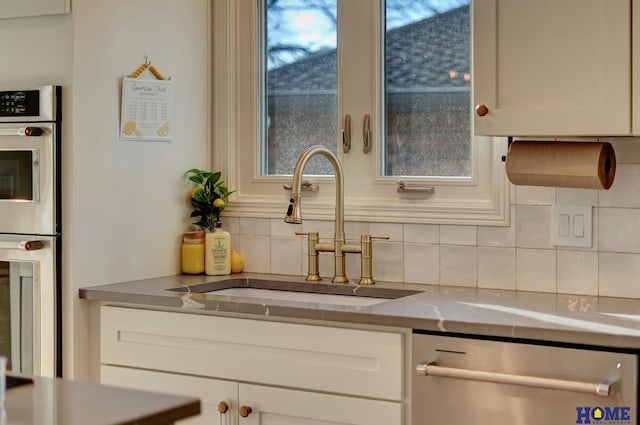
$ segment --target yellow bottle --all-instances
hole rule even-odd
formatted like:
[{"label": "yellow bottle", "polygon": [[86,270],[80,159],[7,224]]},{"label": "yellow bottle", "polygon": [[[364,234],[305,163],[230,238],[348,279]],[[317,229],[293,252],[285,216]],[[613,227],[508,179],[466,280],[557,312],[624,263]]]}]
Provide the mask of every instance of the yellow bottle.
[{"label": "yellow bottle", "polygon": [[216,222],[214,230],[205,234],[205,273],[208,275],[228,275],[231,273],[230,260],[231,251],[230,240],[230,234],[221,228],[221,222]]},{"label": "yellow bottle", "polygon": [[181,269],[183,274],[202,274],[205,270],[205,245],[204,232],[200,231],[196,231],[192,232],[183,233],[183,240],[181,248]]}]

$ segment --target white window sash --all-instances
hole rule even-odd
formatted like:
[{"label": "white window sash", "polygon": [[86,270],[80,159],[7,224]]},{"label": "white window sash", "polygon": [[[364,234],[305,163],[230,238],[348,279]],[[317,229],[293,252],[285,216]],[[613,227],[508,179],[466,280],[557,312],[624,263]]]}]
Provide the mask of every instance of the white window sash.
[{"label": "white window sash", "polygon": [[[260,132],[259,96],[260,92],[258,73],[259,60],[256,0],[217,0],[213,5],[212,23],[213,77],[213,167],[222,170],[229,190],[236,190],[224,212],[226,216],[270,218],[284,217],[290,193],[282,188],[292,180],[287,176],[260,176],[258,140]],[[473,177],[469,179],[410,179],[411,183],[435,186],[435,193],[423,199],[412,196],[397,196],[397,178],[381,177],[377,166],[381,160],[377,145],[369,155],[362,155],[360,137],[362,123],[360,119],[366,113],[372,114],[372,124],[377,122],[380,109],[379,94],[375,93],[365,103],[351,107],[352,116],[359,119],[352,123],[355,142],[350,154],[339,153],[345,169],[345,219],[351,221],[488,225],[509,225],[509,186],[500,157],[506,154],[506,140],[475,137],[474,150]],[[305,192],[302,204],[304,217],[310,219],[332,220],[334,213],[334,196],[333,178],[324,176],[307,176],[321,187],[318,193]],[[372,16],[376,14],[370,0],[357,0],[355,7],[368,7]],[[371,74],[377,79],[378,68],[371,66]],[[339,98],[342,106],[347,95],[340,93]],[[345,112],[341,108],[338,115],[343,116]],[[378,61],[377,57],[366,62]]]}]

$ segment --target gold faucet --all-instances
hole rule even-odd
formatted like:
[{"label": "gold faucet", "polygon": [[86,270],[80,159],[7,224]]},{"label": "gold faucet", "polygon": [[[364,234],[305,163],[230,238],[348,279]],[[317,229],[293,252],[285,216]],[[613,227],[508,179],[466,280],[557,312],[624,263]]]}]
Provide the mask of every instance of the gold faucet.
[{"label": "gold faucet", "polygon": [[293,182],[291,186],[292,193],[289,206],[285,218],[285,223],[302,224],[301,207],[302,173],[306,164],[311,157],[317,154],[324,155],[330,162],[334,169],[336,188],[334,245],[319,243],[319,234],[315,232],[294,232],[298,235],[305,235],[308,239],[308,272],[305,280],[314,282],[321,281],[319,273],[319,264],[318,253],[323,252],[334,252],[334,272],[333,283],[349,283],[345,271],[345,255],[348,253],[361,254],[361,272],[360,285],[371,285],[375,284],[372,274],[373,265],[372,244],[372,239],[389,239],[389,236],[381,236],[361,235],[360,245],[350,244],[345,244],[344,223],[343,169],[338,159],[330,150],[323,146],[317,145],[305,150],[298,160],[294,169]]},{"label": "gold faucet", "polygon": [[[299,158],[297,162],[294,170],[290,203],[285,218],[286,223],[301,224],[302,222],[300,201],[302,188],[302,178],[303,170],[310,158],[317,154],[325,156],[333,166],[335,178],[335,192],[336,196],[335,207],[335,220],[334,243],[333,247],[319,247],[313,251],[334,251],[334,276],[332,280],[333,283],[348,283],[349,281],[345,274],[345,264],[344,251],[345,245],[344,222],[344,197],[343,193],[344,189],[343,179],[344,173],[341,165],[335,154],[325,147],[320,145],[315,145],[306,149]],[[318,275],[313,278],[307,280],[320,280]]]}]

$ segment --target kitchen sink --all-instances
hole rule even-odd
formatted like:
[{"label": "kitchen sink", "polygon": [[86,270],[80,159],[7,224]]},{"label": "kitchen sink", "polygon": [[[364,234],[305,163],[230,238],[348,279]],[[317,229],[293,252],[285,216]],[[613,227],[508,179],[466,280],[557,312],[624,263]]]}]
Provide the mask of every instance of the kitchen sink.
[{"label": "kitchen sink", "polygon": [[275,281],[263,279],[239,278],[232,278],[226,280],[173,288],[169,290],[235,298],[263,303],[268,300],[347,306],[369,306],[415,294],[421,291],[403,289],[366,286],[286,281]]},{"label": "kitchen sink", "polygon": [[366,306],[380,303],[389,300],[385,298],[378,298],[348,295],[342,295],[319,293],[268,289],[248,288],[231,288],[208,292],[208,294],[233,296],[264,299],[313,303],[361,306]]}]

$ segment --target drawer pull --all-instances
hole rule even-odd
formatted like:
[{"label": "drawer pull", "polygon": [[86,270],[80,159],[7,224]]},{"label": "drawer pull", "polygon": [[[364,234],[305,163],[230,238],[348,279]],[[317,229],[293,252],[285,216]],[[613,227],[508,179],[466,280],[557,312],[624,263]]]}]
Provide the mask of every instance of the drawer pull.
[{"label": "drawer pull", "polygon": [[612,395],[612,385],[604,382],[600,383],[593,383],[532,376],[510,374],[454,368],[440,366],[433,363],[421,363],[416,366],[416,374],[428,376],[427,375],[487,382],[508,384],[559,390],[564,390],[597,395],[606,397]]},{"label": "drawer pull", "polygon": [[240,416],[244,418],[248,417],[252,412],[252,408],[248,406],[241,406],[240,409]]},{"label": "drawer pull", "polygon": [[223,414],[227,412],[229,409],[229,407],[227,403],[223,401],[221,401],[218,405],[218,409],[219,413]]}]

